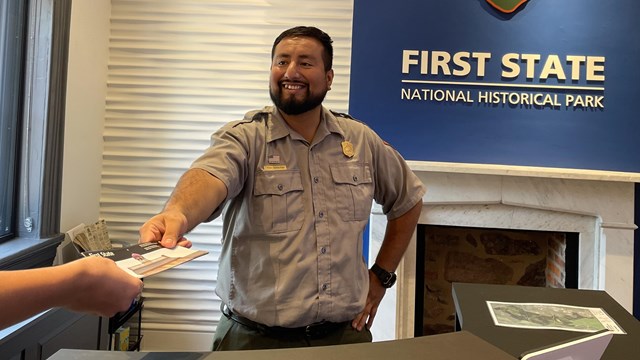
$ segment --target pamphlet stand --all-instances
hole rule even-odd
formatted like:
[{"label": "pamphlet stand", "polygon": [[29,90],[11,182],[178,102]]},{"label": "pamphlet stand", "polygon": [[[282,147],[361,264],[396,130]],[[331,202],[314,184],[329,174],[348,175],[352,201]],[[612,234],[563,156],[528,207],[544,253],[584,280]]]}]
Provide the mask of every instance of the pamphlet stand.
[{"label": "pamphlet stand", "polygon": [[563,341],[571,340],[586,333],[580,332],[558,330],[514,328],[495,325],[486,303],[488,301],[516,302],[525,303],[546,303],[601,308],[621,326],[627,334],[615,334],[602,358],[613,360],[629,358],[629,354],[633,354],[640,340],[640,322],[636,319],[604,291],[593,290],[564,289],[507,285],[497,285],[454,283],[452,289],[456,312],[456,329],[468,331],[491,343],[516,357],[527,351]]},{"label": "pamphlet stand", "polygon": [[[142,311],[144,307],[144,298],[140,297],[128,310],[118,313],[109,319],[108,327],[109,339],[108,350],[115,350],[138,351],[140,350],[141,341],[143,337],[141,327],[142,315]],[[133,322],[137,323],[137,328],[130,326],[132,330],[129,334],[126,346],[126,349],[118,349],[117,344],[114,344],[115,335],[117,331],[121,326],[132,323]]]}]

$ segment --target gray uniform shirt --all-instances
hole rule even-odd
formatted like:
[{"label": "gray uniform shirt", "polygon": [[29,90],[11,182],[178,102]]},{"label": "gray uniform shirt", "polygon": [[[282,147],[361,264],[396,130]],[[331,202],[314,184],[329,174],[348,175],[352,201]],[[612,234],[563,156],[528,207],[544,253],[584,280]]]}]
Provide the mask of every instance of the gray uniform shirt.
[{"label": "gray uniform shirt", "polygon": [[254,321],[270,326],[299,327],[323,320],[337,322],[351,320],[364,308],[368,290],[368,269],[362,254],[362,238],[373,200],[380,204],[390,220],[402,215],[420,201],[425,192],[424,187],[395,150],[383,142],[368,126],[345,115],[333,113],[323,107],[321,123],[311,144],[289,127],[274,107],[266,107],[262,110],[248,113],[243,120],[228,123],[212,135],[210,147],[191,167],[204,169],[224,182],[229,192],[224,202],[211,216],[211,220],[223,213],[223,243],[219,263],[216,293],[235,312]]}]

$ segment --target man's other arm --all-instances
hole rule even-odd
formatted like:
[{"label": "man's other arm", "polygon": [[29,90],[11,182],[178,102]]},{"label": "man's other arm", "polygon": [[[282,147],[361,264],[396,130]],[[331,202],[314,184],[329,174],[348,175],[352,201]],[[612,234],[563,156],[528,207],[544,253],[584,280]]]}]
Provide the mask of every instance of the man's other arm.
[{"label": "man's other arm", "polygon": [[[398,266],[406,250],[418,223],[422,207],[421,198],[412,208],[402,215],[397,218],[388,221],[383,241],[375,262],[379,266],[388,271],[394,272]],[[371,328],[379,305],[386,291],[377,277],[369,270],[369,290],[365,307],[363,311],[352,321],[352,326],[360,331],[366,324],[367,328]]]}]

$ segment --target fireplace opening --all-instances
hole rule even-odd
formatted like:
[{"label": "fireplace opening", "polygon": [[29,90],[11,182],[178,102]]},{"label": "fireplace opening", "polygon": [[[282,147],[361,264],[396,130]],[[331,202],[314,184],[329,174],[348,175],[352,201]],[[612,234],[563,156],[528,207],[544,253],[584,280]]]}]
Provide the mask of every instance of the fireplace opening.
[{"label": "fireplace opening", "polygon": [[443,226],[419,224],[417,228],[416,287],[414,337],[445,333],[454,331],[455,323],[455,311],[451,291],[451,283],[458,282],[569,288],[578,288],[579,233],[543,231]]}]

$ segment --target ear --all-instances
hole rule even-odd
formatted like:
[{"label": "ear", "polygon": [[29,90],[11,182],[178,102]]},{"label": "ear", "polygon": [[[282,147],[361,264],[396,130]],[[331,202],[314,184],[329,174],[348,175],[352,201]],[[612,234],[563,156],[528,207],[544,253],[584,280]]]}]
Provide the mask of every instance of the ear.
[{"label": "ear", "polygon": [[332,82],[334,77],[334,73],[333,69],[330,69],[330,70],[326,72],[327,87],[329,91],[331,88]]}]

